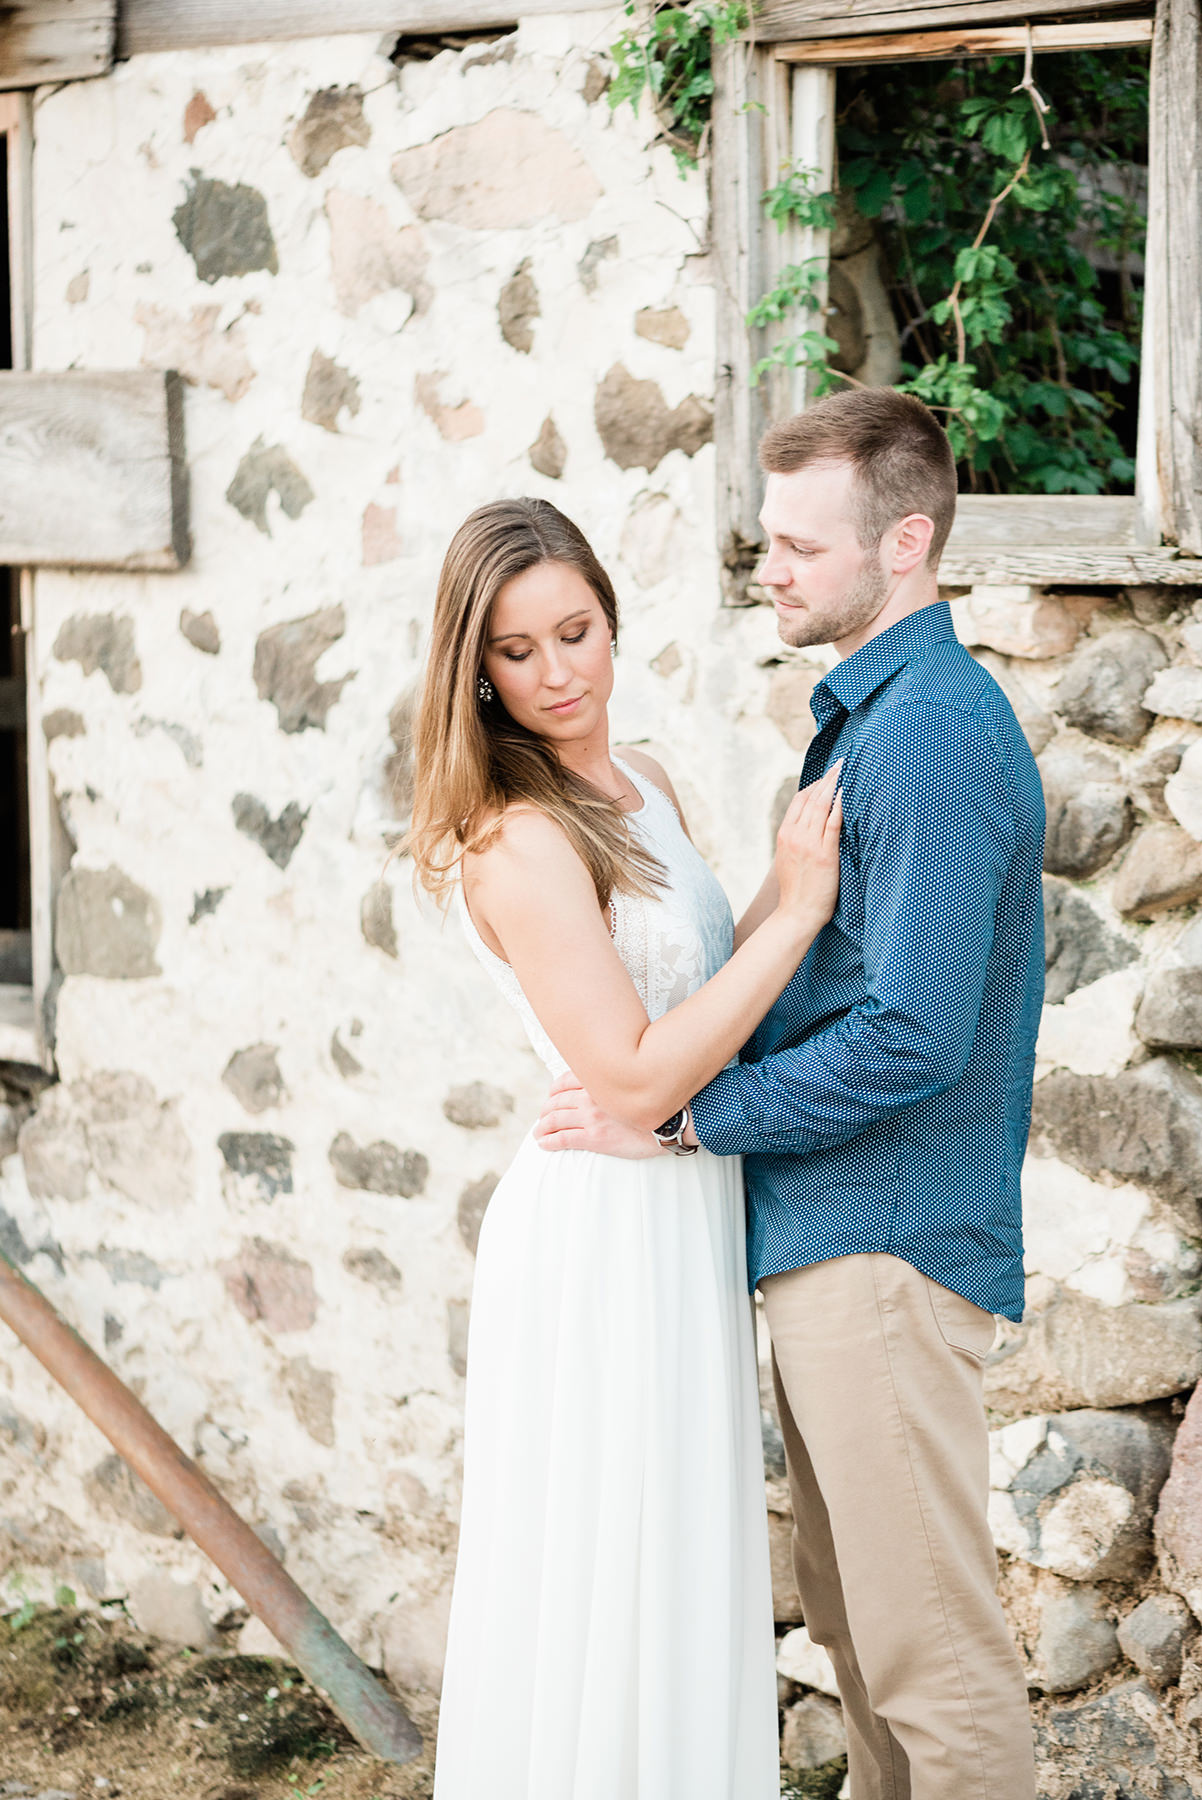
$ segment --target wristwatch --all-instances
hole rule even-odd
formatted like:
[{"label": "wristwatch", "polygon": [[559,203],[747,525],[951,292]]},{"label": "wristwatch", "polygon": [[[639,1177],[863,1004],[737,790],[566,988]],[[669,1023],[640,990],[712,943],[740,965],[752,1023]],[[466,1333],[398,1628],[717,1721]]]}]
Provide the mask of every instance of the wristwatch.
[{"label": "wristwatch", "polygon": [[696,1153],[699,1147],[697,1144],[687,1145],[682,1141],[691,1119],[690,1109],[684,1105],[659,1126],[653,1129],[653,1135],[662,1148],[671,1150],[675,1155],[691,1155]]}]

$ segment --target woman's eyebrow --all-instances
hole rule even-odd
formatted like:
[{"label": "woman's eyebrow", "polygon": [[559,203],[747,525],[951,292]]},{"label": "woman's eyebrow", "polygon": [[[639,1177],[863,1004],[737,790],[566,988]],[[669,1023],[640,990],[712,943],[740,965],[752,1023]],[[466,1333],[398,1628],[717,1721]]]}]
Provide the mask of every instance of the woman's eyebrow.
[{"label": "woman's eyebrow", "polygon": [[[491,644],[502,642],[515,638],[530,639],[530,635],[521,631],[489,637],[487,642]],[[583,606],[559,621],[552,629],[560,630],[563,626],[584,615],[590,610]]]}]

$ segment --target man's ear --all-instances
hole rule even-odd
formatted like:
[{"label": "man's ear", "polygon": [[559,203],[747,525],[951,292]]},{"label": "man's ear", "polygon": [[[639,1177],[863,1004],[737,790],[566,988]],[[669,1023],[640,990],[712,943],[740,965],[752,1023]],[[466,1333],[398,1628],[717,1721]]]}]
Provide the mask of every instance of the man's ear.
[{"label": "man's ear", "polygon": [[919,512],[906,516],[887,533],[884,546],[887,565],[895,575],[905,575],[925,561],[934,532],[934,525],[931,518]]}]

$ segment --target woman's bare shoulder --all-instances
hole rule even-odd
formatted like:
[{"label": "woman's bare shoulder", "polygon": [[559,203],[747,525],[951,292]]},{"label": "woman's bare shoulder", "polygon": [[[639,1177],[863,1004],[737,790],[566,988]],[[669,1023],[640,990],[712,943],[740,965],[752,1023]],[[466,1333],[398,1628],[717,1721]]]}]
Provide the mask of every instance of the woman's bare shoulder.
[{"label": "woman's bare shoulder", "polygon": [[671,803],[687,833],[682,807],[673,784],[662,764],[643,749],[629,746],[620,746],[614,751],[617,756],[653,782]]},{"label": "woman's bare shoulder", "polygon": [[484,832],[477,848],[463,854],[463,872],[465,881],[472,885],[491,879],[504,879],[504,874],[533,869],[567,869],[581,861],[562,826],[539,807],[518,802],[506,807],[486,821]]}]

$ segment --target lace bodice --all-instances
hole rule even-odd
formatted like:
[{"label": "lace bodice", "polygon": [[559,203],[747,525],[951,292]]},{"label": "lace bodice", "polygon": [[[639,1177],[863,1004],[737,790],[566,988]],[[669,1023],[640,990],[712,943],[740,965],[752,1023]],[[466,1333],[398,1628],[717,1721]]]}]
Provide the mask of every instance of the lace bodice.
[{"label": "lace bodice", "polygon": [[[733,923],[728,901],[716,878],[684,832],[677,811],[659,787],[620,758],[616,758],[643,799],[642,809],[626,815],[645,846],[656,855],[667,871],[667,883],[653,899],[615,893],[610,904],[610,923],[615,945],[652,1021],[661,1016],[709,980],[732,954]],[[562,1073],[567,1066],[538,1021],[511,967],[485,945],[472,921],[460,886],[456,889],[455,904],[469,943],[503,995],[517,1010],[532,1045],[552,1074]]]}]

